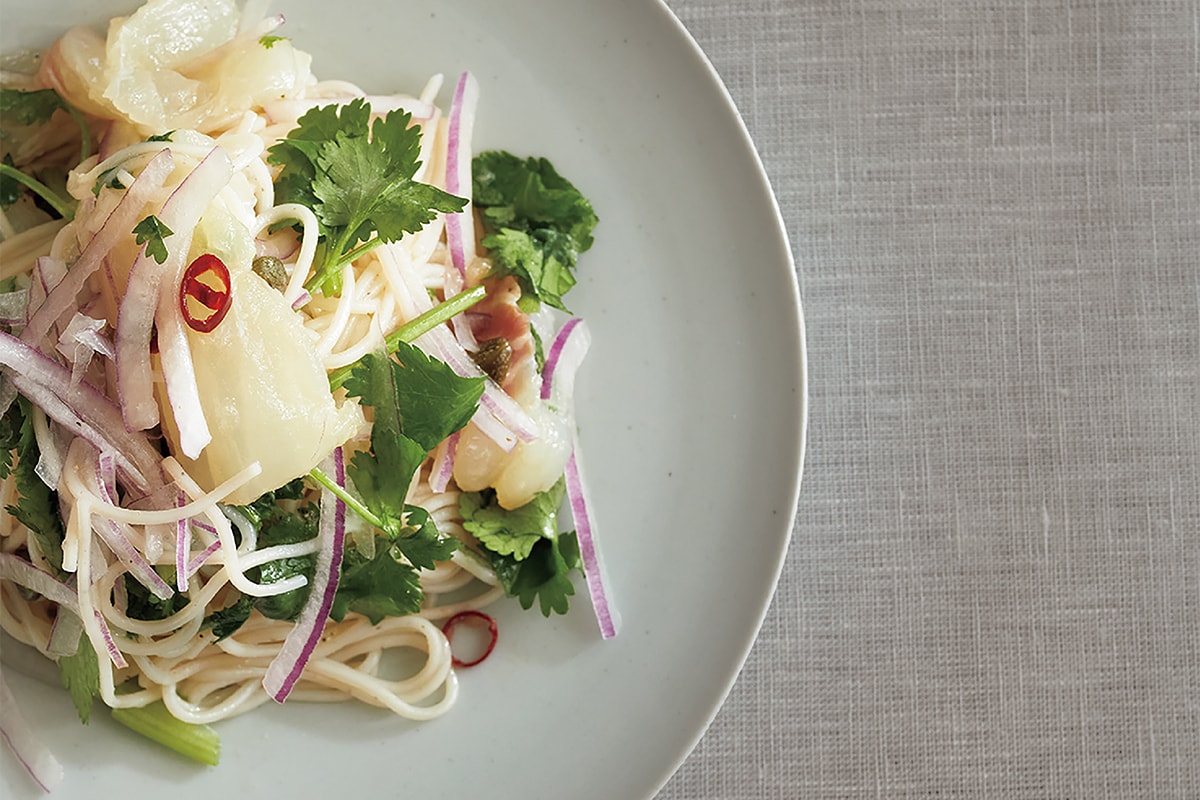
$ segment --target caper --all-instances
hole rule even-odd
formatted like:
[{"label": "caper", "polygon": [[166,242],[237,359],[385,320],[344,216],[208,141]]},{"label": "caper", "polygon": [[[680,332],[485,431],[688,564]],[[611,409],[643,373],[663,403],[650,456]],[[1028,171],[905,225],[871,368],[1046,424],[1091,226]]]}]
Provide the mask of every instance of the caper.
[{"label": "caper", "polygon": [[283,264],[279,259],[272,256],[259,256],[252,261],[252,268],[254,272],[273,288],[281,292],[285,291],[288,281],[288,277]]},{"label": "caper", "polygon": [[480,343],[480,348],[473,356],[474,361],[482,370],[498,384],[502,384],[506,377],[511,362],[512,350],[510,343],[503,337],[496,337]]}]

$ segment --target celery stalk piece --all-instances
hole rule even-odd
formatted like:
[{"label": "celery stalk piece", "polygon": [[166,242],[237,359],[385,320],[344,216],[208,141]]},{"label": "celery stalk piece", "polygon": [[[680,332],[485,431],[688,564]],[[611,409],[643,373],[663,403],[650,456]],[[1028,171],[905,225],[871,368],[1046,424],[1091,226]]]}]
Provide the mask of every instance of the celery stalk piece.
[{"label": "celery stalk piece", "polygon": [[134,731],[193,760],[212,766],[218,765],[220,753],[220,739],[216,731],[209,726],[188,723],[175,718],[160,701],[140,708],[116,708],[111,711],[113,719]]}]

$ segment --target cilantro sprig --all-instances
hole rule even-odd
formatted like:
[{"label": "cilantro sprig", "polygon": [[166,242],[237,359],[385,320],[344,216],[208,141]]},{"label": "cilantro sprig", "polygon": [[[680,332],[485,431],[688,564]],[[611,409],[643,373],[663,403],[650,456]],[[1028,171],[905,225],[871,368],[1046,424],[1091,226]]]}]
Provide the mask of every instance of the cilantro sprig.
[{"label": "cilantro sprig", "polygon": [[57,495],[35,472],[40,455],[32,424],[33,406],[25,397],[18,395],[0,420],[0,479],[12,473],[18,496],[16,504],[8,504],[4,510],[25,525],[42,555],[55,570],[61,570],[64,529],[60,514]]},{"label": "cilantro sprig", "polygon": [[372,409],[374,419],[369,450],[355,452],[346,470],[354,493],[316,467],[308,475],[340,498],[349,508],[383,534],[370,559],[351,547],[344,554],[342,580],[333,610],[336,619],[351,609],[372,617],[384,609],[415,611],[419,609],[421,594],[416,569],[433,569],[437,561],[447,560],[457,547],[457,539],[441,535],[426,511],[405,501],[414,472],[441,441],[466,425],[475,412],[483,391],[484,379],[459,377],[446,365],[406,342],[396,341],[394,354],[372,353],[355,363],[343,386],[348,394]]},{"label": "cilantro sprig", "polygon": [[145,244],[147,254],[154,258],[157,263],[162,264],[166,261],[168,253],[164,238],[171,236],[174,232],[155,215],[149,215],[140,221],[132,230],[137,244]]},{"label": "cilantro sprig", "polygon": [[269,150],[268,161],[282,168],[275,181],[277,203],[298,202],[312,209],[320,226],[321,243],[314,274],[305,285],[310,292],[341,293],[341,267],[380,244],[397,241],[407,233],[417,232],[440,213],[460,212],[466,201],[413,178],[419,166],[420,128],[411,125],[411,113],[394,111],[371,122],[371,107],[365,100],[356,99],[344,106],[330,105],[309,110],[298,121],[297,127]]},{"label": "cilantro sprig", "polygon": [[[4,88],[0,93],[0,116],[5,128],[14,123],[23,126],[43,125],[50,121],[56,111],[62,110],[72,117],[80,129],[80,144],[79,163],[91,156],[92,146],[90,130],[82,113],[64,100],[52,89],[25,91]],[[73,219],[76,203],[72,198],[52,189],[39,179],[19,169],[8,155],[0,164],[0,208],[8,208],[18,199],[21,187],[27,188],[64,219]],[[0,135],[8,135],[6,129]]]},{"label": "cilantro sprig", "polygon": [[563,297],[576,283],[574,272],[579,254],[589,249],[593,242],[592,231],[599,220],[588,200],[544,158],[520,158],[505,151],[487,151],[476,156],[472,163],[474,205],[481,210],[485,233],[482,245],[491,251],[495,274],[516,276],[522,291],[520,307],[527,312],[534,311],[542,301],[565,311]]},{"label": "cilantro sprig", "polygon": [[526,505],[508,511],[497,503],[494,490],[461,493],[459,503],[465,529],[476,537],[508,596],[517,598],[525,610],[538,602],[543,615],[564,614],[575,591],[569,576],[571,571],[582,567],[576,532],[558,532],[558,515],[565,493],[565,483],[561,478],[551,489],[538,494]]}]

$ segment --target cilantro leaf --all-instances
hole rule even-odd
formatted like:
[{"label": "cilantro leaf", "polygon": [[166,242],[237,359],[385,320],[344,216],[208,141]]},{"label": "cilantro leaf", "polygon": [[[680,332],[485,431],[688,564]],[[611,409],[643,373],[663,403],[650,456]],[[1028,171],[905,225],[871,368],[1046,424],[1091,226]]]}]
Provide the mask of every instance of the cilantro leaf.
[{"label": "cilantro leaf", "polygon": [[136,244],[145,244],[147,254],[153,257],[157,263],[164,264],[168,254],[164,239],[173,235],[173,231],[159,220],[156,215],[148,215],[131,230],[136,236]]},{"label": "cilantro leaf", "polygon": [[[160,598],[132,577],[126,576],[124,580],[127,602],[126,614],[131,618],[146,621],[155,621],[165,619],[184,609],[190,602],[186,595],[176,592],[166,599]],[[169,585],[174,585],[176,581],[174,565],[160,565],[153,568]]]},{"label": "cilantro leaf", "polygon": [[464,519],[464,528],[471,533],[486,547],[493,552],[523,560],[528,556],[537,542],[543,539],[553,540],[557,535],[557,516],[565,494],[565,483],[561,480],[547,491],[539,493],[525,505],[509,511],[494,503],[490,503],[481,492],[465,493],[460,496],[460,506]]},{"label": "cilantro leaf", "polygon": [[102,171],[93,185],[92,192],[94,197],[98,197],[103,188],[109,188],[121,190],[126,188],[120,179],[120,171],[124,168],[120,165]]},{"label": "cilantro leaf", "polygon": [[571,571],[582,568],[577,538],[574,532],[559,533],[557,516],[565,493],[565,483],[560,479],[556,485],[518,509],[506,510],[497,504],[494,491],[464,492],[459,496],[464,528],[477,538],[508,596],[517,598],[523,608],[529,609],[537,601],[544,616],[554,613],[565,614],[575,590],[569,576]]},{"label": "cilantro leaf", "polygon": [[302,116],[287,138],[270,147],[268,161],[282,168],[275,181],[277,203],[298,202],[311,208],[319,221],[324,246],[314,275],[305,286],[311,291],[328,288],[332,293],[340,292],[340,266],[376,244],[399,240],[404,234],[416,232],[440,213],[460,212],[466,201],[434,187],[412,180],[419,166],[420,128],[410,127],[411,113],[393,111],[371,123],[370,105],[360,98],[340,107],[331,105],[313,109]]},{"label": "cilantro leaf", "polygon": [[272,35],[265,35],[259,38],[259,43],[266,49],[271,49],[278,41],[286,41],[288,37],[284,37]]},{"label": "cilantro leaf", "polygon": [[58,507],[57,494],[46,485],[35,471],[40,455],[32,426],[32,406],[26,398],[18,396],[5,415],[8,429],[7,441],[12,441],[12,430],[19,426],[20,432],[16,439],[16,464],[12,466],[12,447],[6,460],[14,478],[18,496],[17,505],[7,505],[5,510],[28,528],[43,557],[57,570],[61,570],[64,530]]},{"label": "cilantro leaf", "polygon": [[211,628],[217,641],[226,638],[236,632],[248,619],[254,607],[253,599],[243,594],[234,604],[207,615],[202,622],[202,626]]},{"label": "cilantro leaf", "polygon": [[410,504],[406,509],[406,525],[396,540],[396,544],[409,563],[419,569],[434,569],[437,562],[449,559],[458,546],[457,540],[452,537],[440,537],[433,519],[425,509]]},{"label": "cilantro leaf", "polygon": [[66,110],[67,105],[53,89],[47,89],[32,91],[24,91],[13,89],[2,89],[0,93],[0,115],[15,120],[18,124],[27,126],[44,124],[49,121],[55,111],[61,109]]},{"label": "cilantro leaf", "polygon": [[592,231],[599,220],[585,197],[544,158],[521,159],[505,151],[487,151],[476,156],[472,161],[474,205],[481,210],[485,233],[482,245],[492,251],[495,275],[515,275],[522,290],[521,308],[532,312],[541,301],[566,311],[562,298],[575,284],[574,272],[579,254],[589,249],[593,242]]},{"label": "cilantro leaf", "polygon": [[91,154],[91,134],[85,119],[80,111],[68,103],[52,89],[25,91],[13,89],[2,89],[0,93],[0,119],[8,124],[10,120],[15,120],[17,124],[26,126],[41,125],[49,122],[55,112],[60,109],[71,116],[80,130],[80,145],[79,162],[85,161]]},{"label": "cilantro leaf", "polygon": [[58,660],[62,685],[68,690],[82,723],[88,724],[94,698],[100,695],[98,659],[88,637],[81,633],[77,649],[73,655],[61,656]]},{"label": "cilantro leaf", "polygon": [[162,134],[152,135],[146,138],[145,142],[173,142],[172,136],[176,132],[172,130]]},{"label": "cilantro leaf", "polygon": [[483,391],[483,378],[461,378],[442,362],[427,356],[414,346],[400,341],[394,359],[382,353],[371,353],[355,364],[344,385],[348,396],[357,397],[374,410],[370,452],[361,452],[355,455],[347,472],[370,509],[382,517],[399,518],[404,512],[408,486],[415,471],[439,442],[465,425],[474,413]]},{"label": "cilantro leaf", "polygon": [[12,402],[8,409],[0,418],[0,480],[6,479],[13,469],[15,452],[21,443],[22,431],[26,422],[20,402]]},{"label": "cilantro leaf", "polygon": [[339,583],[330,612],[330,617],[340,622],[349,611],[365,615],[375,625],[387,616],[403,616],[420,611],[423,595],[417,570],[399,559],[401,554],[398,545],[392,543],[387,537],[377,536],[374,557],[369,559],[356,548],[348,548],[344,551]]},{"label": "cilantro leaf", "polygon": [[[265,584],[274,583],[302,573],[308,580],[307,584],[282,594],[258,598],[254,605],[263,615],[273,619],[292,620],[298,616],[309,595],[316,562],[315,554],[280,559],[264,563],[259,569],[259,582]],[[291,544],[311,540],[317,535],[319,523],[319,504],[309,504],[294,514],[279,509],[264,520],[258,533],[258,548],[262,548],[284,544]]]}]

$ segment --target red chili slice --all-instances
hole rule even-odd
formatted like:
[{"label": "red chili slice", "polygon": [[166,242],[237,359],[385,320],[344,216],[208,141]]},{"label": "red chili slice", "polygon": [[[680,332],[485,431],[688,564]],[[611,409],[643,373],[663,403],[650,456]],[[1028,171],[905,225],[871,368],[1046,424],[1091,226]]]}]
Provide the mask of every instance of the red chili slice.
[{"label": "red chili slice", "polygon": [[450,617],[444,624],[442,629],[448,640],[452,642],[452,630],[461,622],[469,620],[485,624],[489,639],[481,654],[473,660],[465,661],[452,654],[452,665],[456,667],[472,667],[484,661],[492,652],[496,644],[498,636],[496,621],[485,613],[475,610],[465,610]]},{"label": "red chili slice", "polygon": [[[179,303],[184,319],[190,328],[201,333],[211,332],[222,322],[232,304],[230,272],[221,259],[212,254],[203,254],[193,261],[185,271],[181,282]],[[192,310],[200,312],[201,308],[207,310],[207,314],[195,315]]]}]

